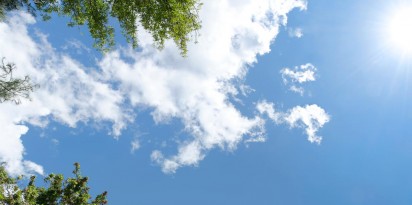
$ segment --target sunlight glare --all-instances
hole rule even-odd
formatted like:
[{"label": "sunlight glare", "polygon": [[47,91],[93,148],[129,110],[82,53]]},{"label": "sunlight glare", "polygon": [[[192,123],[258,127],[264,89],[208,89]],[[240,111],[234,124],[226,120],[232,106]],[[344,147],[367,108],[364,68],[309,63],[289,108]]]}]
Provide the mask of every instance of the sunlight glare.
[{"label": "sunlight glare", "polygon": [[403,54],[412,55],[412,6],[407,8],[402,8],[398,10],[390,17],[389,24],[387,32],[389,32],[389,43],[399,52]]}]

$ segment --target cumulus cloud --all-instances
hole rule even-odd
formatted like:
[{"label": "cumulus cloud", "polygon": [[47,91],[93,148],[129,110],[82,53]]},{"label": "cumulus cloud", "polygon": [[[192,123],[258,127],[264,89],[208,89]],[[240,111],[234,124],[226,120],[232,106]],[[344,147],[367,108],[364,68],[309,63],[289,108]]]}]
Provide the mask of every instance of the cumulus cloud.
[{"label": "cumulus cloud", "polygon": [[280,72],[282,76],[283,81],[285,85],[290,85],[289,90],[298,93],[301,95],[305,94],[304,93],[304,89],[301,85],[304,83],[314,81],[316,80],[316,72],[317,70],[315,66],[309,63],[298,66],[297,66],[293,69],[287,68],[283,68]]},{"label": "cumulus cloud", "polygon": [[269,103],[265,101],[257,103],[256,108],[260,114],[265,114],[273,121],[277,124],[286,124],[293,128],[297,127],[305,129],[308,139],[311,143],[315,143],[320,144],[323,137],[317,135],[318,130],[324,126],[330,120],[330,116],[326,112],[324,109],[315,104],[307,105],[303,107],[299,106],[294,107],[286,112],[280,112],[276,111],[273,103]]},{"label": "cumulus cloud", "polygon": [[304,127],[305,131],[308,136],[308,140],[313,143],[314,142],[319,144],[323,138],[321,136],[317,136],[316,133],[319,129],[323,127],[323,125],[329,121],[330,119],[329,115],[322,108],[317,105],[313,104],[314,105],[306,105],[305,107],[297,106],[290,110],[285,117],[285,121],[292,127]]},{"label": "cumulus cloud", "polygon": [[[201,160],[205,158],[208,151],[217,148],[234,151],[241,142],[263,142],[264,120],[259,116],[245,116],[229,101],[229,96],[239,93],[247,94],[248,86],[237,83],[245,77],[249,67],[256,63],[256,57],[269,52],[271,44],[279,32],[279,27],[287,25],[287,13],[296,8],[306,10],[306,0],[217,0],[204,2],[200,15],[202,20],[202,28],[199,43],[189,45],[189,57],[183,59],[173,42],[167,41],[162,52],[155,49],[150,35],[139,27],[140,51],[124,48],[120,48],[107,54],[97,62],[97,68],[87,68],[67,55],[57,52],[47,41],[47,37],[40,33],[37,42],[28,35],[27,24],[34,23],[34,19],[24,14],[14,16],[9,24],[0,23],[0,45],[9,49],[0,51],[0,55],[17,64],[19,75],[28,74],[42,87],[33,94],[33,101],[17,106],[5,103],[0,105],[0,125],[9,129],[0,139],[8,143],[0,144],[0,161],[8,161],[8,170],[15,173],[33,172],[42,172],[41,167],[32,162],[23,159],[24,148],[20,138],[29,130],[23,122],[46,126],[48,118],[75,127],[78,122],[99,121],[108,121],[113,123],[112,134],[117,137],[134,116],[127,108],[150,108],[153,119],[156,123],[166,123],[173,119],[179,119],[189,136],[178,142],[177,153],[171,154],[161,150],[152,151],[151,158],[166,173],[173,173],[182,166],[197,166]],[[260,109],[272,119],[283,119],[279,122],[286,123],[293,127],[303,126],[310,130],[306,133],[314,133],[323,125],[312,111],[307,111],[307,107],[279,115],[267,105],[262,105]],[[140,142],[132,141],[132,152],[140,147]],[[116,90],[110,85],[116,84]]]},{"label": "cumulus cloud", "polygon": [[196,166],[205,156],[208,150],[215,148],[234,150],[241,141],[261,141],[262,120],[258,117],[245,117],[228,99],[228,95],[232,94],[235,86],[230,82],[244,77],[249,66],[256,62],[256,57],[270,51],[270,45],[278,33],[280,25],[286,25],[288,12],[295,8],[306,9],[306,1],[284,0],[256,0],[210,1],[204,2],[200,15],[202,20],[202,36],[198,39],[199,43],[189,45],[189,57],[185,59],[180,56],[178,51],[172,42],[168,42],[163,51],[159,52],[153,49],[150,35],[140,33],[142,51],[137,53],[127,50],[118,50],[105,56],[100,65],[107,78],[116,79],[124,93],[129,96],[131,103],[135,106],[141,105],[153,108],[152,116],[156,122],[162,122],[174,118],[180,119],[186,130],[192,137],[180,143],[176,154],[166,157],[160,150],[153,152],[152,159],[159,164],[165,173],[172,173],[182,166]]},{"label": "cumulus cloud", "polygon": [[24,101],[21,105],[17,106],[11,103],[0,103],[0,125],[3,129],[0,139],[0,161],[7,163],[7,170],[13,174],[25,174],[33,172],[43,173],[41,166],[23,159],[24,149],[21,138],[29,129],[24,123],[29,123],[40,126],[46,126],[49,119],[56,120],[74,128],[78,122],[98,121],[108,121],[113,123],[112,134],[117,137],[132,118],[121,106],[124,100],[121,94],[112,89],[110,85],[100,80],[97,75],[87,72],[85,67],[67,55],[56,52],[48,42],[46,35],[37,32],[35,41],[28,33],[28,25],[36,22],[30,15],[22,13],[16,13],[9,18],[9,23],[0,22],[0,45],[4,48],[0,50],[0,56],[5,57],[7,61],[15,63],[18,69],[14,72],[15,77],[29,75],[33,81],[39,84],[40,88],[33,93],[31,102]]}]

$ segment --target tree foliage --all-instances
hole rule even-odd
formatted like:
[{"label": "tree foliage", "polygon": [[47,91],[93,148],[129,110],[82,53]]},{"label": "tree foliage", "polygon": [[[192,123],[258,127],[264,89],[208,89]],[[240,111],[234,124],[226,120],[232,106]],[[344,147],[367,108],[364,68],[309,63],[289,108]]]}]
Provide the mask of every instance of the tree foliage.
[{"label": "tree foliage", "polygon": [[33,84],[28,76],[26,76],[22,79],[13,77],[13,72],[16,68],[15,64],[8,63],[4,64],[4,59],[3,57],[0,67],[0,102],[11,101],[17,104],[21,103],[21,98],[30,99],[30,94],[38,85]]},{"label": "tree foliage", "polygon": [[68,26],[78,26],[87,25],[89,31],[92,37],[95,41],[94,46],[100,50],[105,51],[114,46],[114,26],[110,24],[109,19],[112,18],[117,19],[123,34],[129,43],[135,48],[138,46],[137,29],[139,24],[152,35],[156,46],[161,49],[167,39],[172,39],[181,51],[182,56],[187,54],[187,43],[193,38],[198,37],[198,31],[201,26],[198,14],[201,4],[196,0],[32,0],[0,0],[0,16],[5,14],[8,11],[24,8],[34,15],[38,15],[42,16],[44,20],[49,20],[53,13],[70,18]]},{"label": "tree foliage", "polygon": [[75,168],[73,172],[74,177],[64,179],[63,175],[59,174],[49,174],[44,180],[49,187],[36,187],[35,182],[36,176],[31,176],[28,185],[21,189],[18,185],[22,181],[22,177],[14,178],[10,177],[5,170],[4,166],[0,166],[0,204],[3,205],[59,205],[100,205],[107,204],[107,192],[97,195],[92,201],[89,192],[89,188],[87,184],[88,180],[88,177],[83,177],[80,172],[80,167],[79,163],[74,163]]},{"label": "tree foliage", "polygon": [[[0,21],[4,20],[7,13],[14,10],[24,9],[35,16],[39,15],[45,20],[49,20],[53,14],[69,17],[68,27],[88,25],[87,26],[91,36],[94,40],[94,46],[101,51],[106,51],[111,49],[115,45],[114,38],[114,26],[109,22],[110,18],[117,19],[123,34],[129,43],[135,48],[138,46],[137,30],[139,24],[152,35],[156,48],[163,49],[166,39],[172,39],[180,50],[182,56],[187,56],[187,45],[189,41],[197,38],[200,27],[200,20],[198,16],[198,12],[201,6],[200,0],[0,0]],[[2,61],[0,77],[0,103],[6,101],[12,101],[19,105],[21,98],[29,98],[29,95],[36,86],[30,83],[30,79],[27,75],[22,79],[17,79],[13,78],[12,72],[15,68],[15,64],[6,64]]]}]

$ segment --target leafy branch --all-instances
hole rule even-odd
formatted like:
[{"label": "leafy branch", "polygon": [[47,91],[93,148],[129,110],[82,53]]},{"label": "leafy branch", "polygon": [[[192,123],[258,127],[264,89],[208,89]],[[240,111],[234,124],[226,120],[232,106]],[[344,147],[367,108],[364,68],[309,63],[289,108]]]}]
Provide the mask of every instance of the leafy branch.
[{"label": "leafy branch", "polygon": [[35,182],[36,176],[31,176],[26,187],[21,188],[17,185],[22,182],[23,177],[22,176],[15,178],[10,177],[5,170],[5,164],[3,163],[0,167],[0,205],[35,205],[39,204],[46,205],[102,205],[107,204],[107,192],[97,195],[93,200],[89,193],[89,188],[87,184],[88,180],[88,177],[83,177],[80,172],[80,166],[78,162],[74,164],[75,168],[73,172],[74,176],[65,180],[63,175],[59,174],[49,174],[44,180],[48,186],[46,187],[36,187]]},{"label": "leafy branch", "polygon": [[3,57],[0,67],[0,102],[10,101],[16,104],[21,104],[21,98],[30,99],[30,93],[34,91],[38,86],[37,84],[33,84],[29,76],[25,76],[24,78],[13,78],[13,72],[16,68],[15,64],[9,63],[5,63]]}]

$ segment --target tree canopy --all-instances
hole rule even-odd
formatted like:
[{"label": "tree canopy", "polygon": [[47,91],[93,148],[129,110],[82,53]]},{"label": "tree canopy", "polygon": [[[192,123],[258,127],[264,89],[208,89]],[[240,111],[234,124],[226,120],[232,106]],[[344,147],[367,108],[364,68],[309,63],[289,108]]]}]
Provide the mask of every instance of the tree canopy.
[{"label": "tree canopy", "polygon": [[89,188],[87,184],[88,180],[88,177],[83,177],[80,172],[80,167],[79,163],[74,163],[75,168],[73,172],[74,176],[66,179],[60,174],[49,174],[44,180],[49,187],[36,187],[35,182],[36,176],[31,176],[28,183],[24,188],[20,188],[18,184],[22,182],[23,177],[13,178],[9,176],[5,170],[4,165],[0,166],[0,205],[35,205],[39,204],[46,205],[100,205],[107,204],[107,192],[97,195],[92,201],[89,192]]},{"label": "tree canopy", "polygon": [[70,18],[68,26],[78,26],[87,25],[91,37],[95,40],[94,45],[97,49],[104,51],[108,50],[115,45],[114,36],[114,26],[110,22],[110,18],[117,19],[123,34],[129,43],[135,48],[138,46],[137,30],[139,24],[152,35],[156,46],[161,49],[167,39],[173,39],[184,57],[187,53],[187,43],[198,36],[198,31],[201,27],[201,23],[198,14],[201,4],[196,0],[92,0],[7,0],[2,0],[0,3],[0,17],[5,15],[8,11],[21,9],[25,9],[34,15],[38,15],[42,16],[43,20],[49,20],[53,13]]},{"label": "tree canopy", "polygon": [[25,98],[30,99],[30,93],[38,86],[30,82],[30,78],[26,75],[23,79],[13,77],[13,72],[16,68],[15,64],[8,63],[4,64],[4,59],[3,57],[0,67],[0,103],[6,101],[11,101],[17,104],[21,103],[21,98]]},{"label": "tree canopy", "polygon": [[[201,23],[198,16],[198,12],[202,4],[196,0],[0,0],[0,21],[4,20],[8,12],[15,10],[26,10],[35,16],[41,16],[43,20],[50,20],[53,14],[69,17],[71,21],[67,22],[69,27],[87,25],[89,31],[91,36],[94,40],[94,46],[101,51],[109,51],[115,44],[114,37],[115,27],[109,19],[117,19],[121,30],[127,41],[135,48],[138,46],[138,25],[140,25],[152,35],[156,48],[163,49],[166,39],[172,39],[180,50],[182,56],[186,56],[188,51],[187,46],[188,42],[197,38]],[[15,64],[6,64],[2,61],[0,73],[0,103],[6,101],[12,101],[19,105],[21,98],[29,98],[29,95],[36,86],[30,82],[30,78],[26,76],[22,79],[17,79],[13,78],[12,72],[15,68]]]}]

